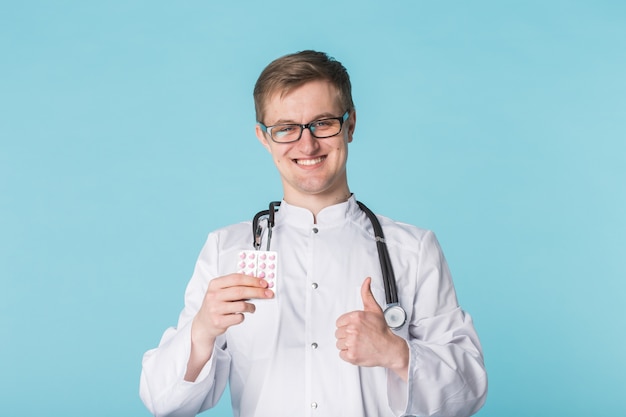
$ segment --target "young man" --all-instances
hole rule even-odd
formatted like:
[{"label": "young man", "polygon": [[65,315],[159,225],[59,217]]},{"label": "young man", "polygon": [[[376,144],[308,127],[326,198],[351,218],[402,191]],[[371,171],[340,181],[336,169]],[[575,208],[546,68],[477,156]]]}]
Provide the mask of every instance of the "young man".
[{"label": "young man", "polygon": [[[185,305],[176,328],[169,328],[158,346],[144,355],[140,394],[149,411],[160,416],[193,416],[215,405],[229,381],[234,416],[370,416],[374,417],[407,415],[470,416],[483,405],[488,385],[480,345],[470,317],[459,308],[447,264],[433,233],[379,216],[398,291],[398,301],[407,314],[406,322],[394,331],[387,325],[382,307],[386,298],[374,226],[349,189],[346,170],[349,143],[353,140],[356,118],[348,73],[338,61],[316,51],[305,51],[277,59],[264,70],[256,84],[254,94],[257,116],[256,136],[270,154],[280,174],[284,192],[272,232],[271,250],[278,253],[276,287],[270,288],[272,280],[236,273],[240,252],[252,249],[253,233],[251,223],[241,223],[211,233],[201,253],[186,292]],[[268,234],[262,236],[264,249]]]}]

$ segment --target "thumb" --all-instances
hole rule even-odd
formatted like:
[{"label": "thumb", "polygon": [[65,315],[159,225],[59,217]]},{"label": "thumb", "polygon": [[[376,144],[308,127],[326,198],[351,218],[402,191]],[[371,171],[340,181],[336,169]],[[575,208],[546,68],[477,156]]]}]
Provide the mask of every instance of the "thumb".
[{"label": "thumb", "polygon": [[361,294],[363,305],[365,311],[382,312],[382,310],[375,299],[371,291],[371,277],[367,277],[364,281],[361,288]]}]

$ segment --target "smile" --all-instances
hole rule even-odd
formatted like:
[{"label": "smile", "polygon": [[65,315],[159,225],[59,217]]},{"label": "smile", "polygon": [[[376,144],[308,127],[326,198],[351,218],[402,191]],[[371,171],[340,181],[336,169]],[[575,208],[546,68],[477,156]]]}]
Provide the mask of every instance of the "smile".
[{"label": "smile", "polygon": [[298,165],[302,165],[309,166],[314,165],[320,163],[325,160],[326,156],[322,156],[314,159],[295,159],[295,161]]}]

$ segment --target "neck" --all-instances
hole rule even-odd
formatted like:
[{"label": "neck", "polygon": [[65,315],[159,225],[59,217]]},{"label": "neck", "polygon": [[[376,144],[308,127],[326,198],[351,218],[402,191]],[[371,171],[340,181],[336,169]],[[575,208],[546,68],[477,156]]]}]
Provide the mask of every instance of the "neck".
[{"label": "neck", "polygon": [[334,205],[346,202],[352,195],[347,186],[346,189],[340,193],[336,193],[329,195],[302,195],[294,196],[285,194],[284,200],[291,205],[307,209],[313,214],[315,221],[316,221],[318,213],[325,208]]}]

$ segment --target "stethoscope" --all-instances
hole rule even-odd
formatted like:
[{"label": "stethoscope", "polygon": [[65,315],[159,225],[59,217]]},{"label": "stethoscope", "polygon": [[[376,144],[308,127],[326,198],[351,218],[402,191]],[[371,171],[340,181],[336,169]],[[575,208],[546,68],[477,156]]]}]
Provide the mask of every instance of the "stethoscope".
[{"label": "stethoscope", "polygon": [[[386,305],[384,311],[385,320],[389,328],[395,330],[399,329],[406,323],[407,315],[405,310],[401,307],[399,303],[395,277],[390,259],[381,224],[375,214],[362,203],[357,201],[357,203],[361,209],[368,217],[374,230],[376,244],[378,252],[384,286]],[[281,203],[277,201],[274,201],[269,204],[269,209],[261,211],[255,215],[252,223],[253,231],[253,245],[256,250],[260,250],[263,232],[263,228],[261,222],[265,220],[267,224],[267,245],[266,250],[270,250],[272,231],[275,223],[274,216]]]}]

